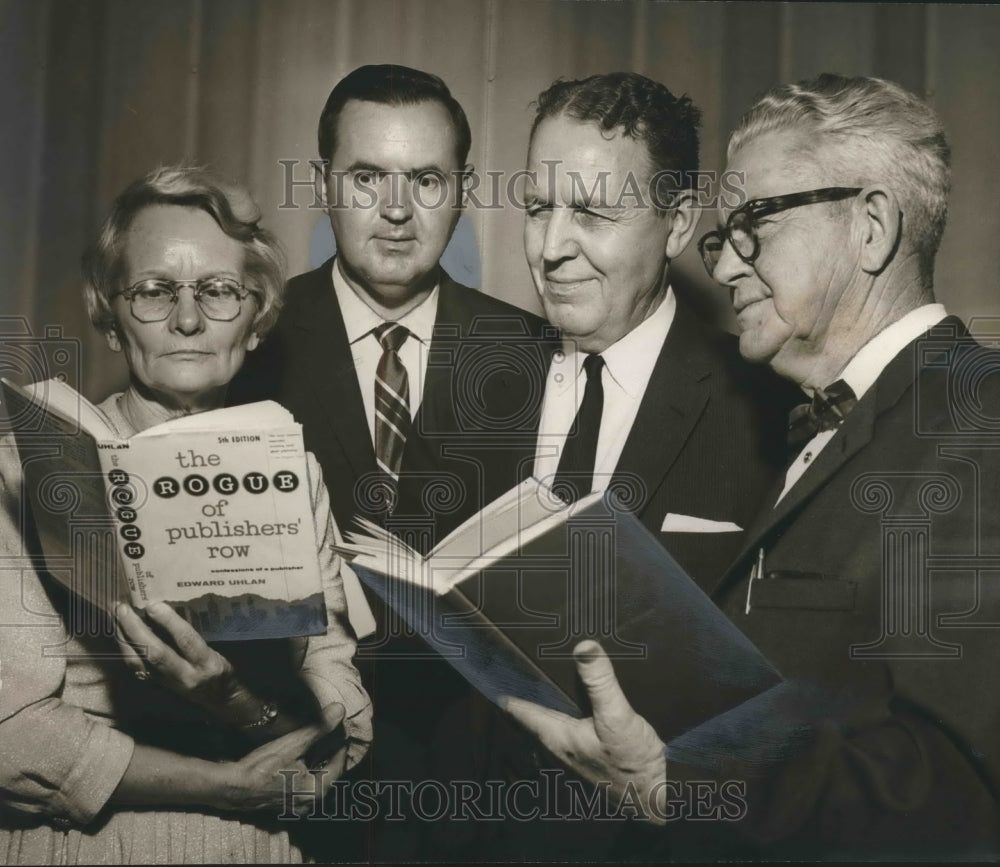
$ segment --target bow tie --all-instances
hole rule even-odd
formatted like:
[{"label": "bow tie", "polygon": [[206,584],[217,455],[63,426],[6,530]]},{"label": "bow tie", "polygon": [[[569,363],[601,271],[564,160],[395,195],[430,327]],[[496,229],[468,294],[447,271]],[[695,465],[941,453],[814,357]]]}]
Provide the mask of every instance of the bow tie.
[{"label": "bow tie", "polygon": [[819,432],[833,430],[839,426],[857,403],[857,398],[852,388],[842,380],[838,380],[824,389],[816,389],[810,402],[796,406],[790,411],[787,432],[787,441],[790,449],[800,449]]}]

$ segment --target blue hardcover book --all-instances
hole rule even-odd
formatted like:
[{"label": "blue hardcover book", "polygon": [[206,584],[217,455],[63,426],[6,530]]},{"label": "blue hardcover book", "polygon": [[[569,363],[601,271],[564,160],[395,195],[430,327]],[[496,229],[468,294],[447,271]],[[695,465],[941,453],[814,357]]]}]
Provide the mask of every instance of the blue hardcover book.
[{"label": "blue hardcover book", "polygon": [[597,493],[567,508],[536,480],[528,480],[469,520],[423,558],[386,531],[366,522],[366,535],[352,533],[343,549],[361,579],[418,634],[492,702],[510,694],[580,717],[590,713],[572,656],[574,645],[586,638],[598,639],[611,658],[623,690],[636,710],[654,725],[664,742],[780,683],[780,675],[741,632],[723,614],[632,513],[615,508],[614,499]]}]

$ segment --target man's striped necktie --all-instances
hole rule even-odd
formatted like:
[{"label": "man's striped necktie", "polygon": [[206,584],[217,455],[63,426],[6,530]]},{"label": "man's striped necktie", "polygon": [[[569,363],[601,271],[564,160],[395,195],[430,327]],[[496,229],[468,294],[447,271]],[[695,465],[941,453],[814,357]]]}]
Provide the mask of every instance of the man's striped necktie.
[{"label": "man's striped necktie", "polygon": [[373,331],[384,350],[376,368],[375,391],[375,443],[376,459],[380,470],[392,478],[394,483],[398,480],[405,444],[410,428],[409,389],[407,372],[397,352],[410,334],[405,327],[394,322],[385,322]]}]

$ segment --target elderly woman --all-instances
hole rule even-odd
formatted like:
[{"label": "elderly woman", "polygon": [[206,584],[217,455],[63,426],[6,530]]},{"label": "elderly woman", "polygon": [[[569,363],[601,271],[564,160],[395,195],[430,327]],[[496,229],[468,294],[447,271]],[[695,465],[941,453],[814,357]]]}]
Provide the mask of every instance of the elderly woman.
[{"label": "elderly woman", "polygon": [[[286,808],[284,770],[316,771],[319,793],[364,754],[371,737],[371,706],[352,661],[356,640],[347,619],[344,580],[356,582],[331,547],[338,539],[318,465],[310,457],[311,492],[329,622],[327,635],[294,641],[253,641],[212,648],[165,603],[151,605],[145,621],[127,605],[119,605],[115,622],[94,630],[94,616],[23,556],[22,501],[20,467],[10,446],[0,449],[0,544],[4,567],[0,580],[0,863],[290,862],[303,859],[293,839],[296,823],[276,819]],[[221,407],[230,380],[276,318],[283,283],[280,253],[271,235],[257,227],[257,210],[248,196],[197,168],[162,168],[128,187],[117,200],[85,262],[87,307],[113,352],[123,352],[130,371],[130,387],[100,404],[119,434],[126,437],[172,417]],[[313,811],[313,782],[300,774],[289,806],[300,814]]]}]

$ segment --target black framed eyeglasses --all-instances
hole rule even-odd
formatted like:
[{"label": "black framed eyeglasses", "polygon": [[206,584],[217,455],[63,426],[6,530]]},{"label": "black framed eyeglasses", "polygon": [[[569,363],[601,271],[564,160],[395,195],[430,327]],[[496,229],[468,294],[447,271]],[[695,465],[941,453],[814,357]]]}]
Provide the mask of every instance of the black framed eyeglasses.
[{"label": "black framed eyeglasses", "polygon": [[757,234],[756,220],[790,209],[811,204],[844,200],[860,193],[863,188],[830,187],[749,201],[731,213],[723,230],[714,230],[707,233],[699,240],[698,247],[704,265],[710,276],[714,276],[714,272],[722,253],[724,244],[728,241],[739,258],[747,264],[752,265],[760,254],[760,241]]},{"label": "black framed eyeglasses", "polygon": [[215,276],[186,281],[157,278],[142,280],[115,295],[120,295],[130,302],[132,315],[141,322],[157,322],[168,318],[177,302],[180,290],[186,286],[192,286],[195,300],[206,317],[218,321],[230,321],[240,316],[242,301],[249,295],[257,295],[233,278]]}]

